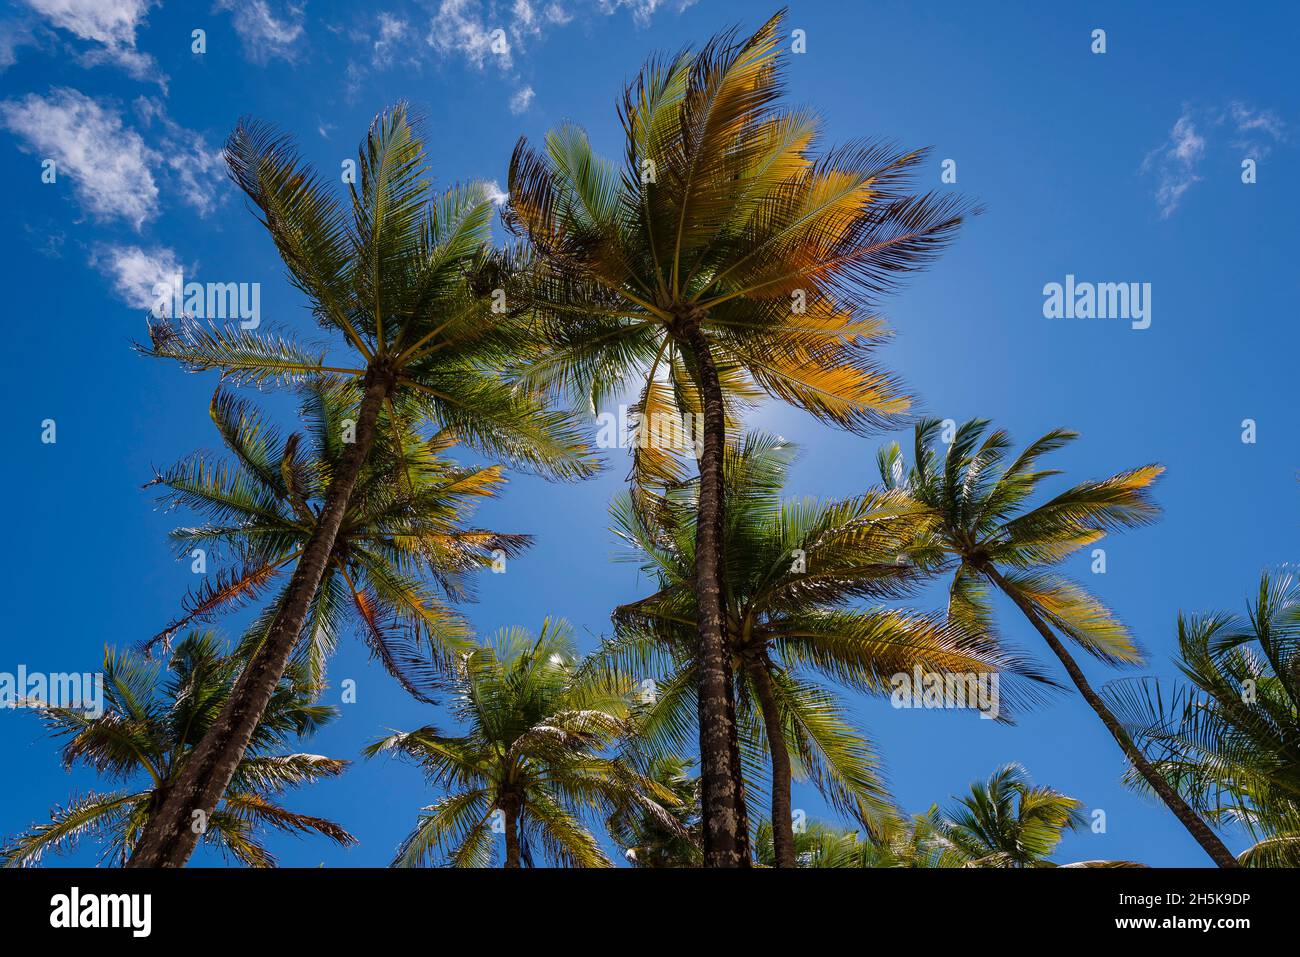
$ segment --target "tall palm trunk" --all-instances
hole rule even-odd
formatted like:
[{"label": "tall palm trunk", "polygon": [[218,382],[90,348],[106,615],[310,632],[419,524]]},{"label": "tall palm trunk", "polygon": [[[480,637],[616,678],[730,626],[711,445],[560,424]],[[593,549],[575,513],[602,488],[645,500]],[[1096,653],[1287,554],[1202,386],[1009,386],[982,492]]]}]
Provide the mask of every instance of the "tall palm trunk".
[{"label": "tall palm trunk", "polygon": [[988,565],[983,570],[999,589],[1015,603],[1038,631],[1061,662],[1078,690],[1113,736],[1128,759],[1170,810],[1217,865],[1222,868],[1239,867],[1237,860],[1222,842],[1186,802],[1151,765],[1144,754],[1089,683],[1076,662],[1048,625],[1040,618],[1032,604],[1009,585],[996,569]]},{"label": "tall palm trunk", "polygon": [[242,672],[222,712],[189,757],[159,809],[149,820],[127,867],[181,867],[190,857],[204,828],[194,818],[195,811],[203,812],[202,820],[207,821],[226,790],[260,720],[285,671],[322,578],[359,474],[372,449],[379,412],[395,381],[392,373],[380,368],[367,372],[354,438],[341,457],[316,526],[294,570],[282,604],[263,641]]},{"label": "tall palm trunk", "polygon": [[753,681],[764,723],[772,765],[771,810],[774,855],[777,868],[795,868],[796,864],[791,799],[792,769],[779,708],[766,662],[761,660],[749,662],[747,669]]},{"label": "tall palm trunk", "polygon": [[742,866],[747,866],[752,857],[749,838],[749,825],[745,789],[744,772],[739,745],[739,732],[736,714],[736,691],[737,685],[731,662],[731,656],[729,652],[725,657],[726,671],[727,712],[730,729],[728,743],[732,779],[736,788],[737,830],[737,852],[742,861]]},{"label": "tall palm trunk", "polygon": [[694,314],[680,317],[676,328],[695,361],[704,419],[702,450],[699,457],[700,486],[696,536],[696,587],[698,608],[699,676],[698,702],[705,867],[748,867],[739,828],[739,788],[733,773],[731,738],[735,724],[728,711],[728,666],[722,601],[725,415],[721,385],[707,342]]},{"label": "tall palm trunk", "polygon": [[500,806],[503,812],[506,844],[506,855],[505,868],[510,869],[521,869],[521,853],[519,835],[519,815],[520,808],[518,798],[510,796],[503,799]]}]

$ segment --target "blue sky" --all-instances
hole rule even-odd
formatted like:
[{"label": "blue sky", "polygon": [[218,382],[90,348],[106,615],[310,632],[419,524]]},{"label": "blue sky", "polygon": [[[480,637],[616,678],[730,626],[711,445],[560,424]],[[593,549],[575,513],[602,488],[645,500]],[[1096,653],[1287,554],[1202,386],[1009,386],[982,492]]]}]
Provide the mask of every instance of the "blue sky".
[{"label": "blue sky", "polygon": [[[1169,468],[1157,494],[1167,513],[1157,526],[1107,541],[1108,573],[1092,576],[1085,558],[1069,566],[1120,613],[1149,651],[1150,672],[1168,675],[1177,610],[1239,609],[1262,569],[1295,558],[1298,428],[1289,391],[1298,335],[1293,329],[1298,94],[1292,65],[1300,15],[1280,4],[1234,14],[1212,5],[1012,4],[792,3],[788,26],[806,31],[807,52],[790,57],[790,99],[820,108],[830,142],[870,135],[934,149],[922,185],[973,195],[988,207],[934,268],[884,305],[897,337],[881,354],[940,418],[990,417],[1023,442],[1059,425],[1084,434],[1056,463],[1081,479],[1156,460]],[[216,380],[134,355],[154,279],[181,266],[189,279],[262,283],[262,316],[310,337],[316,334],[259,226],[221,174],[219,146],[240,115],[255,115],[295,134],[305,155],[326,171],[340,169],[376,111],[403,97],[425,111],[435,181],[504,180],[510,151],[521,133],[535,139],[564,118],[583,123],[601,152],[619,154],[615,97],[650,51],[677,49],[738,22],[753,28],[770,10],[751,3],[586,0],[353,4],[27,0],[0,13],[0,176],[7,185],[3,259],[10,264],[3,395],[10,547],[4,551],[0,672],[93,670],[105,644],[130,645],[158,631],[195,579],[163,541],[178,516],[161,513],[141,486],[157,467],[215,443],[206,408]],[[1205,865],[1205,857],[1165,810],[1121,787],[1122,756],[1081,699],[1065,696],[1010,728],[951,712],[893,711],[884,700],[855,700],[853,710],[883,754],[897,801],[919,811],[1014,759],[1045,783],[1106,811],[1107,833],[1067,836],[1058,859],[1124,857],[1158,865]],[[485,576],[469,615],[481,631],[563,615],[591,642],[607,630],[610,608],[645,591],[634,567],[616,563],[604,507],[627,471],[617,452],[599,479],[569,487],[518,476],[479,516],[486,526],[536,535],[537,545],[503,575]],[[291,798],[293,807],[336,818],[362,840],[346,852],[318,840],[270,839],[284,865],[383,865],[431,796],[414,768],[376,760]],[[0,832],[14,833],[96,780],[88,771],[65,772],[32,714],[0,711],[0,750],[9,784],[0,798]],[[385,730],[447,719],[407,699],[352,640],[331,665],[331,680],[356,679],[360,699],[306,749],[348,759]],[[787,408],[765,407],[752,421],[801,445],[791,494],[850,495],[873,481],[876,441],[836,433]],[[1151,283],[1151,324],[1043,317],[1043,287],[1070,274],[1080,281]],[[1039,654],[1029,627],[1001,607],[1005,634]],[[824,806],[808,788],[796,788],[795,805],[818,817]],[[940,183],[941,160],[956,161],[957,185]],[[42,420],[57,421],[57,444],[40,442]],[[1257,160],[1257,183],[1241,182],[1245,158]],[[42,160],[57,161],[57,182],[42,183]],[[1106,30],[1106,53],[1091,53],[1093,30]],[[194,29],[206,30],[206,53],[191,52]],[[1242,442],[1242,420],[1256,421],[1257,441]],[[1111,677],[1101,665],[1084,663],[1095,683]],[[66,860],[92,863],[86,846]]]}]

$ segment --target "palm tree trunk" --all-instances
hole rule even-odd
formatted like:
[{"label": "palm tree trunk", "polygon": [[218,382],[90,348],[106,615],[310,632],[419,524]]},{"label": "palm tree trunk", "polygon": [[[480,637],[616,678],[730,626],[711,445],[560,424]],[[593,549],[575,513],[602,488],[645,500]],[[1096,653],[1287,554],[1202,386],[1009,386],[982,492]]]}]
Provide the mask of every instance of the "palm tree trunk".
[{"label": "palm tree trunk", "polygon": [[508,797],[503,799],[500,806],[503,811],[506,847],[506,855],[505,868],[510,869],[521,869],[521,854],[519,836],[519,803],[517,798]]},{"label": "palm tree trunk", "polygon": [[298,642],[311,603],[320,584],[357,479],[373,445],[377,419],[384,400],[394,387],[393,373],[374,369],[366,374],[354,440],[342,454],[315,529],[290,579],[282,606],[268,630],[266,638],[247,664],[220,715],[186,761],[162,805],[147,823],[128,867],[181,867],[187,862],[204,828],[194,825],[196,811],[204,812],[201,821],[207,821],[226,790]]},{"label": "palm tree trunk", "polygon": [[791,799],[792,769],[779,708],[765,661],[753,661],[747,667],[755,688],[763,718],[772,767],[771,811],[774,853],[777,868],[796,868],[796,864]]},{"label": "palm tree trunk", "polygon": [[1217,865],[1222,868],[1239,867],[1237,860],[1218,837],[1154,768],[1098,694],[1094,691],[1076,662],[1054,633],[1039,616],[1031,603],[1010,586],[995,568],[988,566],[983,570],[997,587],[1015,603],[1038,631],[1062,663],[1076,687],[1110,732],[1128,759],[1170,810]]},{"label": "palm tree trunk", "polygon": [[739,829],[738,787],[733,772],[731,738],[735,726],[728,709],[727,678],[728,668],[722,600],[725,415],[721,385],[706,339],[693,315],[680,318],[677,329],[694,359],[703,408],[704,427],[702,448],[699,458],[700,485],[696,535],[696,586],[698,610],[699,670],[698,709],[703,799],[705,867],[744,867],[749,861],[741,853],[743,845]]},{"label": "palm tree trunk", "polygon": [[730,730],[728,743],[732,778],[736,787],[737,830],[738,854],[744,863],[752,859],[749,837],[749,823],[745,790],[744,768],[741,759],[738,736],[739,729],[736,714],[736,684],[735,677],[731,664],[731,654],[725,656],[726,672],[727,711]]}]

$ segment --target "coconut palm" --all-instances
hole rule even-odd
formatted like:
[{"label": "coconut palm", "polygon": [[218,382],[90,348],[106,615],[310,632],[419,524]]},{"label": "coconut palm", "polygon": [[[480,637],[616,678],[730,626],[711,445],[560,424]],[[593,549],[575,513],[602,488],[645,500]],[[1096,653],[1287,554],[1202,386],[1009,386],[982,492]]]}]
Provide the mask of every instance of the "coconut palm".
[{"label": "coconut palm", "polygon": [[282,603],[237,692],[142,837],[131,866],[181,866],[195,842],[186,822],[192,809],[210,810],[223,790],[298,641],[374,438],[381,410],[388,407],[395,417],[423,418],[485,452],[560,477],[581,477],[593,466],[568,414],[548,411],[536,393],[504,378],[500,370],[526,345],[527,331],[508,304],[509,257],[490,252],[492,203],[482,184],[453,188],[436,197],[430,189],[423,146],[403,105],[377,116],[356,160],[357,177],[343,203],[327,178],[303,163],[289,139],[260,123],[240,123],[223,151],[233,178],[250,198],[293,282],[306,297],[316,320],[338,337],[339,359],[273,332],[163,317],[152,320],[147,354],[179,360],[189,370],[217,369],[227,381],[262,386],[332,375],[358,381],[360,399],[314,531],[294,569]]},{"label": "coconut palm", "polygon": [[1016,763],[999,767],[986,781],[974,781],[968,794],[957,799],[956,805],[936,821],[937,829],[956,856],[965,858],[964,867],[1025,868],[1120,868],[1145,866],[1131,861],[1090,860],[1059,865],[1049,860],[1066,832],[1087,828],[1082,802],[1048,787],[1033,785],[1026,770]]},{"label": "coconut palm", "polygon": [[663,809],[672,816],[674,823],[670,826],[664,823],[658,809],[651,810],[634,798],[620,802],[605,824],[611,838],[625,850],[625,857],[634,867],[647,868],[699,867],[702,863],[700,840],[700,784],[698,776],[690,773],[695,762],[691,759],[668,755],[656,755],[648,762],[645,772],[647,778],[673,795],[673,801],[664,803]]},{"label": "coconut palm", "polygon": [[[539,261],[524,293],[547,343],[528,371],[529,380],[567,390],[591,407],[632,395],[643,422],[691,422],[701,486],[697,527],[700,662],[699,722],[707,862],[719,866],[744,865],[723,630],[723,458],[730,408],[765,394],[793,403],[823,421],[861,432],[893,421],[909,407],[895,380],[872,364],[872,349],[886,334],[874,300],[933,258],[954,235],[968,206],[949,195],[908,195],[908,181],[924,153],[867,141],[821,150],[815,113],[781,104],[785,63],[783,15],[778,13],[747,39],[725,32],[695,51],[649,60],[625,91],[619,111],[627,144],[622,167],[594,154],[584,130],[570,123],[550,131],[540,151],[520,140],[510,167],[507,221],[528,243]],[[679,479],[684,474],[674,427],[665,441],[645,440],[646,428],[637,430],[634,479]]]},{"label": "coconut palm", "polygon": [[[416,697],[428,702],[440,667],[471,643],[469,625],[446,602],[473,596],[467,574],[519,553],[530,538],[466,526],[476,501],[493,496],[505,480],[500,466],[463,469],[444,456],[453,439],[445,432],[425,440],[393,410],[384,409],[377,418],[377,438],[350,497],[325,573],[310,608],[298,652],[316,685],[323,681],[325,663],[344,629],[354,626],[383,665]],[[204,524],[177,528],[170,535],[184,557],[198,548],[213,560],[228,559],[227,565],[186,598],[184,614],[151,640],[158,644],[196,620],[205,620],[268,592],[302,555],[315,529],[345,446],[341,440],[356,390],[348,383],[319,380],[302,386],[304,430],[285,437],[248,402],[221,388],[215,394],[209,411],[232,461],[224,462],[199,452],[157,475],[151,485],[163,489],[166,507],[185,507],[207,520]],[[283,586],[248,632],[242,651],[252,656],[287,598]]]},{"label": "coconut palm", "polygon": [[448,735],[431,726],[388,736],[365,749],[367,757],[386,752],[412,759],[424,769],[432,784],[448,792],[442,800],[422,810],[420,821],[398,850],[394,866],[422,866],[439,859],[457,867],[487,867],[496,857],[493,833],[504,834],[504,867],[532,866],[539,857],[564,866],[601,867],[612,866],[585,822],[631,802],[657,815],[665,827],[674,823],[659,802],[673,800],[672,793],[605,752],[630,730],[633,701],[631,681],[581,667],[568,623],[547,619],[536,636],[520,628],[506,628],[458,660],[451,681],[456,693],[454,712],[464,727],[462,734]]},{"label": "coconut palm", "polygon": [[[223,655],[219,640],[211,633],[193,632],[178,643],[166,669],[134,653],[106,649],[103,667],[104,709],[99,715],[72,708],[40,706],[39,710],[53,734],[65,740],[61,753],[66,768],[81,762],[122,787],[73,797],[46,822],[10,839],[0,852],[5,867],[38,865],[45,853],[68,851],[85,839],[101,846],[103,862],[125,862],[141,832],[233,690],[244,661],[239,655]],[[341,774],[348,762],[307,753],[283,753],[290,741],[310,734],[337,715],[334,709],[314,703],[304,668],[294,665],[280,683],[217,809],[207,818],[202,841],[234,859],[252,867],[274,867],[275,859],[260,842],[263,833],[318,834],[346,847],[356,840],[335,822],[286,809],[277,799],[281,792]]]},{"label": "coconut palm", "polygon": [[1097,597],[1053,569],[1069,556],[1103,538],[1108,531],[1144,526],[1160,514],[1148,491],[1164,468],[1149,464],[1099,480],[1083,482],[1030,509],[1026,503],[1044,479],[1061,473],[1037,467],[1041,458],[1077,439],[1077,433],[1057,428],[1036,440],[1009,462],[1005,461],[1012,444],[1006,431],[989,431],[987,420],[973,419],[956,428],[942,457],[936,450],[944,428],[938,420],[924,419],[915,426],[913,464],[906,469],[898,442],[881,449],[877,461],[886,489],[904,491],[932,511],[936,522],[907,551],[917,563],[951,574],[948,616],[986,634],[994,630],[988,585],[997,588],[1017,606],[1061,662],[1076,688],[1101,720],[1132,765],[1219,866],[1236,866],[1235,859],[1215,834],[1154,768],[1092,686],[1060,638],[1064,637],[1110,665],[1141,663],[1142,655],[1126,627]]},{"label": "coconut palm", "polygon": [[[1179,669],[1190,683],[1170,688],[1152,677],[1113,683],[1104,690],[1163,779],[1212,822],[1240,824],[1256,842],[1237,858],[1244,867],[1300,867],[1300,693],[1300,587],[1292,574],[1275,575],[1265,572],[1245,619],[1221,613],[1178,617]],[[1129,784],[1148,791],[1141,777],[1129,774]]]},{"label": "coconut palm", "polygon": [[1025,769],[1015,763],[999,767],[986,781],[973,782],[969,795],[961,797],[944,818],[941,829],[947,840],[969,860],[965,866],[1018,868],[1042,866],[1055,850],[1065,832],[1087,827],[1081,802],[1050,788],[1033,785]]},{"label": "coconut palm", "polygon": [[[724,625],[738,678],[738,715],[747,739],[759,741],[771,764],[771,834],[777,866],[794,868],[797,854],[792,819],[791,792],[793,776],[808,777],[841,812],[863,819],[890,806],[872,749],[852,730],[836,695],[812,679],[813,674],[868,694],[889,694],[896,675],[1033,676],[1014,655],[935,616],[894,608],[854,606],[904,597],[924,575],[924,569],[899,558],[908,543],[925,530],[929,514],[898,492],[872,493],[844,501],[780,500],[794,447],[783,440],[752,433],[727,450],[727,525],[723,542],[726,559]],[[614,502],[615,529],[658,589],[649,597],[616,609],[617,637],[606,644],[605,655],[626,670],[655,671],[664,679],[661,693],[639,730],[657,749],[680,754],[700,671],[695,638],[699,612],[694,576],[698,482],[672,487],[648,508],[637,508],[629,495]],[[1001,697],[1000,716],[1033,695],[1013,680]]]}]

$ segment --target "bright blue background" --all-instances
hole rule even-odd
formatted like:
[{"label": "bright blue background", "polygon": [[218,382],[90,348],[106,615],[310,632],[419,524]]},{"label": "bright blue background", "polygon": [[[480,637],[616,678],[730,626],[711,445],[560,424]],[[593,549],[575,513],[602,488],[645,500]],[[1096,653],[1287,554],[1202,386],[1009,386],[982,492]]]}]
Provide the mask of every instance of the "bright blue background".
[{"label": "bright blue background", "polygon": [[[1070,566],[1131,625],[1150,653],[1152,671],[1167,674],[1177,610],[1240,609],[1262,567],[1295,558],[1297,431],[1293,391],[1297,183],[1294,147],[1282,142],[1260,163],[1258,185],[1243,186],[1229,131],[1209,128],[1198,181],[1169,218],[1162,218],[1142,158],[1163,144],[1185,107],[1214,112],[1236,99],[1295,123],[1297,15],[1282,3],[1233,11],[1225,5],[1003,4],[795,3],[788,24],[807,30],[808,53],[790,58],[791,99],[820,107],[830,142],[871,134],[937,149],[924,176],[939,189],[939,158],[957,159],[960,190],[988,204],[937,266],[885,306],[898,337],[881,355],[940,417],[989,416],[1023,442],[1059,424],[1084,434],[1056,463],[1078,479],[1155,460],[1169,467],[1158,493],[1167,515],[1156,527],[1107,541],[1109,574],[1092,577],[1084,559]],[[83,215],[68,181],[43,186],[37,157],[0,131],[0,179],[7,185],[3,255],[8,267],[2,408],[6,465],[0,474],[9,519],[0,604],[0,671],[95,669],[105,644],[134,644],[171,617],[194,576],[170,555],[163,536],[173,523],[140,488],[156,466],[215,443],[206,407],[216,380],[134,355],[128,342],[145,334],[142,314],[123,305],[88,256],[99,243],[168,245],[204,279],[261,281],[264,317],[316,337],[265,236],[236,195],[205,220],[164,191],[161,216],[139,233]],[[247,61],[227,15],[171,3],[151,11],[138,43],[170,75],[169,116],[218,144],[241,114],[255,114],[296,134],[306,155],[329,172],[351,154],[374,112],[401,97],[426,109],[436,180],[504,179],[516,137],[536,137],[565,117],[584,123],[602,152],[620,155],[614,98],[649,51],[678,49],[736,21],[753,28],[767,8],[740,2],[661,8],[646,22],[587,4],[514,55],[514,81],[426,46],[430,9],[393,5],[414,27],[391,70],[368,69],[346,100],[348,59],[366,60],[375,22],[368,5],[312,2],[294,60]],[[882,700],[857,703],[858,718],[883,751],[898,802],[919,811],[1014,759],[1043,782],[1107,811],[1108,833],[1068,836],[1057,859],[1131,858],[1155,865],[1205,865],[1205,857],[1168,813],[1122,788],[1122,756],[1081,699],[1065,696],[1010,729],[963,714],[891,710]],[[537,545],[502,576],[484,576],[471,616],[482,631],[564,615],[591,641],[606,630],[611,607],[644,592],[634,567],[614,563],[604,506],[627,472],[619,452],[599,479],[574,487],[515,476],[502,499],[479,513],[484,525],[536,535]],[[344,777],[289,797],[292,807],[338,819],[362,841],[348,852],[319,840],[269,839],[284,865],[383,865],[431,795],[415,769],[383,760],[359,763]],[[0,712],[0,833],[20,830],[97,779],[82,769],[66,774],[32,714]],[[361,699],[304,749],[349,758],[385,730],[447,719],[406,699],[352,639],[330,667],[331,680],[358,679]],[[829,496],[853,493],[873,481],[876,442],[835,433],[784,407],[754,418],[804,447],[791,492]],[[64,85],[123,107],[157,89],[108,66],[81,68],[68,54],[62,40],[24,48],[0,78],[6,100]],[[1072,272],[1082,280],[1151,282],[1153,326],[1133,332],[1126,323],[1043,319],[1041,287]],[[1036,635],[1003,607],[1004,632],[1037,654]],[[505,101],[522,82],[536,89],[530,110],[512,116]],[[798,788],[794,803],[818,817],[824,806],[810,789]],[[57,258],[37,251],[50,229],[67,234]],[[208,55],[189,54],[189,30],[208,29]],[[58,420],[58,445],[40,444],[40,420]],[[1109,53],[1089,53],[1092,28],[1107,29]],[[1258,444],[1242,444],[1240,422],[1257,420]],[[1089,660],[1084,667],[1098,684],[1111,674]],[[83,847],[66,861],[93,863],[93,848]]]}]

